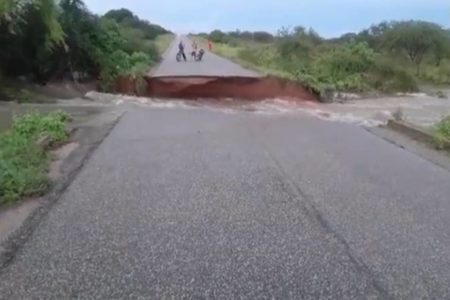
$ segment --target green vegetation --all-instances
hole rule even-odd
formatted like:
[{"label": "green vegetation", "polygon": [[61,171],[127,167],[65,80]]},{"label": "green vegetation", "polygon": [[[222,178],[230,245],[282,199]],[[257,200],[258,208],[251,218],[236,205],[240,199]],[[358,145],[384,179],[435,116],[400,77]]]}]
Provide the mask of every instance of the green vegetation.
[{"label": "green vegetation", "polygon": [[450,146],[449,141],[450,143],[450,117],[447,117],[437,124],[434,130],[435,143],[438,149],[442,149]]},{"label": "green vegetation", "polygon": [[174,35],[172,34],[162,34],[164,35],[159,35],[155,40],[156,47],[160,56],[162,56],[164,53],[169,47],[171,43],[174,38]]},{"label": "green vegetation", "polygon": [[208,34],[200,34],[198,38],[207,38],[214,42],[214,52],[238,61],[243,64],[268,74],[298,80],[322,95],[329,91],[342,91],[365,92],[370,91],[393,92],[409,92],[418,90],[419,83],[438,84],[450,84],[450,32],[435,24],[421,21],[404,21],[402,22],[383,22],[357,34],[351,33],[335,39],[324,39],[312,29],[307,30],[302,27],[297,27],[292,30],[283,28],[276,36],[262,32],[232,32],[226,33],[216,30]]},{"label": "green vegetation", "polygon": [[38,195],[45,191],[49,186],[49,182],[47,176],[48,165],[50,160],[42,141],[46,140],[46,143],[51,145],[64,142],[68,137],[66,130],[66,124],[70,118],[66,113],[60,112],[54,112],[47,115],[35,113],[30,113],[21,117],[15,118],[11,130],[8,132],[0,134],[0,205],[12,203],[28,196]]},{"label": "green vegetation", "polygon": [[[19,77],[35,82],[44,84],[52,80],[70,79],[77,81],[101,78],[102,87],[110,90],[114,87],[112,83],[117,76],[142,72],[143,63],[147,64],[146,69],[159,59],[159,50],[156,44],[157,38],[161,35],[168,35],[168,31],[161,27],[142,20],[126,9],[113,10],[100,17],[89,12],[82,0],[2,0],[0,9],[0,77],[15,78]],[[126,62],[118,62],[121,58],[125,58]],[[2,87],[0,79],[0,95]]]}]

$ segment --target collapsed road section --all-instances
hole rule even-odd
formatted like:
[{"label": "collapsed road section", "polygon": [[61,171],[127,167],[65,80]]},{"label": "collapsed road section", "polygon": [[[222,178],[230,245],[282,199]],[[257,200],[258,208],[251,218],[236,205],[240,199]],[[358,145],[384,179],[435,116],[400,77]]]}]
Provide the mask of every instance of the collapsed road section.
[{"label": "collapsed road section", "polygon": [[117,85],[117,92],[130,95],[136,95],[148,97],[170,98],[193,99],[218,99],[231,98],[247,100],[261,100],[273,98],[284,98],[296,100],[313,101],[319,100],[319,95],[312,90],[307,88],[296,82],[272,77],[249,77],[231,76],[227,77],[205,76],[181,76],[151,77],[149,76],[144,78],[144,83],[130,78],[122,78]]},{"label": "collapsed road section", "polygon": [[208,98],[218,99],[225,98],[232,98],[250,100],[259,100],[271,98],[290,98],[302,100],[317,100],[318,96],[313,92],[298,84],[290,81],[278,79],[273,77],[258,78],[250,77],[151,77],[146,78],[147,86],[147,96],[158,97],[183,98],[187,99]]},{"label": "collapsed road section", "polygon": [[260,100],[274,98],[286,98],[300,100],[319,100],[318,94],[297,82],[273,77],[264,77],[261,73],[246,68],[206,50],[202,61],[195,61],[191,59],[181,62],[175,60],[179,50],[178,44],[191,45],[192,41],[187,37],[180,35],[172,44],[166,52],[162,61],[150,71],[144,79],[122,78],[117,82],[117,92],[124,94],[129,94],[148,97],[194,99],[208,98],[213,99],[220,99],[227,98],[249,100]]}]

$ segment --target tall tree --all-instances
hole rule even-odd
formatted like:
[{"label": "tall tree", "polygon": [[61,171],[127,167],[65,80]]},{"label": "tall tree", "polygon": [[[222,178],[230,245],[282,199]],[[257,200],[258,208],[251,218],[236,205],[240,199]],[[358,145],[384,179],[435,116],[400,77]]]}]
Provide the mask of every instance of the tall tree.
[{"label": "tall tree", "polygon": [[417,75],[420,75],[422,61],[428,53],[429,53],[439,44],[443,37],[443,30],[439,25],[432,23],[421,21],[406,21],[400,22],[393,23],[391,29],[388,30],[386,34],[386,45],[392,49],[397,50],[405,54],[416,67]]},{"label": "tall tree", "polygon": [[439,67],[444,59],[449,59],[450,57],[450,32],[446,31],[442,31],[433,48],[433,56],[435,64],[435,65]]},{"label": "tall tree", "polygon": [[48,62],[50,53],[55,50],[57,46],[64,44],[64,33],[58,21],[58,9],[56,3],[52,0],[7,0],[2,1],[0,19],[0,42],[2,46],[0,52],[0,69],[7,74],[18,75],[33,73],[37,79],[46,72],[48,65],[40,62]]},{"label": "tall tree", "polygon": [[54,0],[2,0],[0,3],[0,22],[6,24],[10,30],[25,21],[24,15],[27,14],[30,9],[35,9],[47,30],[46,35],[46,46],[50,47],[54,44],[61,43],[64,41],[64,33],[57,19],[57,6]]}]

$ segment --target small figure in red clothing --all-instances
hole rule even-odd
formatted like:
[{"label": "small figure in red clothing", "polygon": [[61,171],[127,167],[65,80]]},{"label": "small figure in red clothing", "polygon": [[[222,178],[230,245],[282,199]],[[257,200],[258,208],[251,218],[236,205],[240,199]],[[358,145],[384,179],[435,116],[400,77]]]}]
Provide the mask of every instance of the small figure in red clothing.
[{"label": "small figure in red clothing", "polygon": [[209,39],[208,41],[208,47],[209,51],[212,51],[212,43]]}]

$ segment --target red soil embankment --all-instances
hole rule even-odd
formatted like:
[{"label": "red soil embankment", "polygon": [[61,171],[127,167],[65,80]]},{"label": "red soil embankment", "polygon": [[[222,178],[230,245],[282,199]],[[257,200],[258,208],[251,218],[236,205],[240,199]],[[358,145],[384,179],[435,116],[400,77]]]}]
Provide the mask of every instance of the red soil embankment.
[{"label": "red soil embankment", "polygon": [[122,78],[120,82],[117,86],[118,92],[126,94],[140,94],[140,96],[171,98],[181,98],[188,99],[211,98],[215,99],[226,98],[232,98],[250,100],[260,100],[272,98],[285,98],[299,100],[316,101],[320,99],[315,93],[295,82],[272,77],[260,78],[236,77],[146,77],[147,85],[146,92],[137,93],[134,87],[135,81],[131,79],[128,81]]}]

